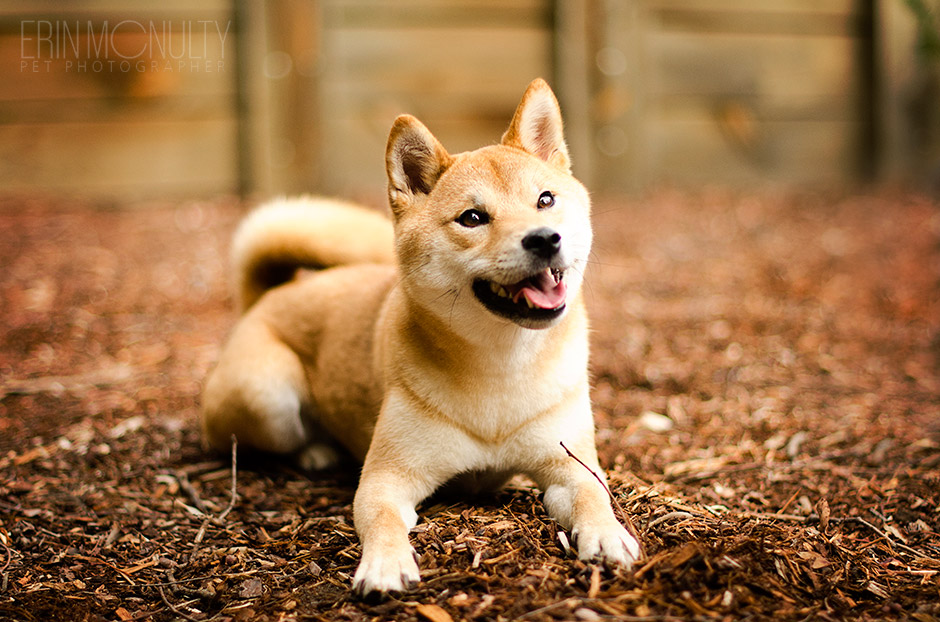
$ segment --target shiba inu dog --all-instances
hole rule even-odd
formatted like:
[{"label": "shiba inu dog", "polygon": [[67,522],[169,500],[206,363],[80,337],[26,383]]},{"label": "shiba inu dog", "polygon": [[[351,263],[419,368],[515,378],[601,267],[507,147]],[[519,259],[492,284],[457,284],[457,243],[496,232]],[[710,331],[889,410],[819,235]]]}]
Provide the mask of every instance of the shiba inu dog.
[{"label": "shiba inu dog", "polygon": [[[543,490],[546,509],[571,534],[582,559],[599,558],[627,566],[639,557],[640,546],[614,516],[597,459],[588,380],[588,323],[580,290],[592,240],[589,193],[571,174],[558,103],[546,82],[537,79],[528,87],[500,144],[452,156],[417,118],[401,115],[391,128],[386,155],[391,222],[364,208],[318,198],[275,202],[249,215],[234,237],[234,252],[241,304],[245,311],[207,382],[203,397],[203,428],[209,444],[223,450],[234,433],[240,444],[266,451],[293,454],[310,467],[329,465],[335,441],[364,463],[354,502],[354,522],[362,544],[362,558],[352,582],[359,593],[400,591],[419,580],[419,568],[407,532],[417,523],[416,505],[447,482],[475,490],[499,488],[512,474],[525,473]],[[311,275],[293,278],[296,267],[319,268]],[[570,459],[565,446],[585,464]]]}]

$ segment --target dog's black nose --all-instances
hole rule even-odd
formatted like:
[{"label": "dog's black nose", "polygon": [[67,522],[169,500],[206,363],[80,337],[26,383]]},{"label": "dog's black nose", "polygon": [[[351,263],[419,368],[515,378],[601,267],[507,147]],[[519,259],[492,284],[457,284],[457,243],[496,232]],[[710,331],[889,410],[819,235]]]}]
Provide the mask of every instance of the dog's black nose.
[{"label": "dog's black nose", "polygon": [[548,227],[542,227],[527,234],[522,240],[522,246],[526,250],[541,258],[548,259],[557,254],[561,248],[561,237],[559,233]]}]

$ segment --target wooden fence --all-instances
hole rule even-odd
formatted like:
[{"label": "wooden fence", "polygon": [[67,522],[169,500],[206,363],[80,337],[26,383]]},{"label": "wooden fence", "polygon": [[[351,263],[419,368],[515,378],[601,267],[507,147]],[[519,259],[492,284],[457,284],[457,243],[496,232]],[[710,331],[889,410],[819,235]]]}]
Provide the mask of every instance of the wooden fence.
[{"label": "wooden fence", "polygon": [[[119,197],[208,195],[239,190],[263,195],[304,191],[376,196],[384,186],[383,155],[387,130],[397,113],[418,115],[453,152],[497,141],[526,83],[538,75],[551,80],[562,103],[577,174],[598,191],[630,191],[660,184],[684,186],[789,184],[842,185],[869,179],[926,179],[940,170],[940,123],[937,60],[917,55],[918,23],[905,0],[409,0],[170,0],[157,6],[140,0],[83,0],[63,5],[52,0],[7,3],[0,10],[0,190],[87,193]],[[940,9],[939,0],[923,0],[925,8]]]}]

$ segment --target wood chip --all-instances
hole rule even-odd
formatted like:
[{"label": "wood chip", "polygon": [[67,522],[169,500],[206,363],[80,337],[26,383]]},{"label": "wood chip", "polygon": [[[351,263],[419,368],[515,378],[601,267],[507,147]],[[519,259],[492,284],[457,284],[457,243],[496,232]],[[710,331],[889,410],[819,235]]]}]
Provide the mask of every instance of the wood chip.
[{"label": "wood chip", "polygon": [[453,622],[453,618],[448,612],[438,605],[428,603],[430,604],[422,604],[417,607],[416,612],[420,617],[430,622]]}]

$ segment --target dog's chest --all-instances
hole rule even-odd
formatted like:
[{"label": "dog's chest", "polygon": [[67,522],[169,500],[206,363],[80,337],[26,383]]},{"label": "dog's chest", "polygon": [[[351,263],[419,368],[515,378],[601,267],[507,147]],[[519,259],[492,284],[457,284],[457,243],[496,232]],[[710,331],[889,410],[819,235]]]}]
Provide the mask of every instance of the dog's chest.
[{"label": "dog's chest", "polygon": [[535,376],[517,373],[507,374],[485,374],[472,378],[461,378],[458,382],[442,373],[426,373],[409,381],[408,386],[412,399],[420,403],[426,416],[457,429],[476,443],[493,447],[502,445],[532,426],[551,425],[552,420],[572,408],[577,398],[587,392],[587,379],[582,367],[581,374],[574,369],[570,375],[560,374],[564,366],[550,374]]}]

